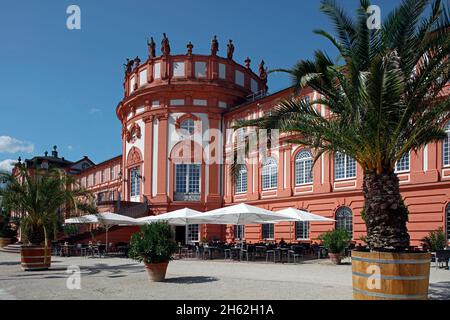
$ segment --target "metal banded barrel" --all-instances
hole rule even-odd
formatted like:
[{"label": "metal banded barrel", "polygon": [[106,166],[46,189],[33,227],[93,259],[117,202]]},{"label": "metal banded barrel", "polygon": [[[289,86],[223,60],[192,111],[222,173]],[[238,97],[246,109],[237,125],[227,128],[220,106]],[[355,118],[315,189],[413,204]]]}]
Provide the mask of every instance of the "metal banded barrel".
[{"label": "metal banded barrel", "polygon": [[428,298],[429,275],[430,271],[431,253],[399,253],[377,252],[366,252],[352,251],[352,266],[353,298],[360,300],[423,300]]},{"label": "metal banded barrel", "polygon": [[51,249],[49,246],[46,251],[44,246],[34,246],[28,245],[21,247],[21,265],[22,269],[26,271],[41,270],[45,270],[49,268],[51,264]]}]

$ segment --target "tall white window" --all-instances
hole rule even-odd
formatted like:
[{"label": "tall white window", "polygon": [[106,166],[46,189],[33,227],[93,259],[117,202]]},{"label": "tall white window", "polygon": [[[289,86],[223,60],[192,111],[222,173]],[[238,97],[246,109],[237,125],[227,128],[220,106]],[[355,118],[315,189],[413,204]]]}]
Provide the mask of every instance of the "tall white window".
[{"label": "tall white window", "polygon": [[190,135],[194,134],[195,128],[195,123],[193,119],[187,119],[183,121],[182,122],[180,125],[180,129],[184,130],[190,134]]},{"label": "tall white window", "polygon": [[202,62],[199,61],[195,62],[195,77],[198,78],[205,78],[206,76],[206,62]]},{"label": "tall white window", "polygon": [[139,167],[135,167],[130,170],[130,197],[138,197],[140,194],[140,169]]},{"label": "tall white window", "polygon": [[309,233],[310,225],[308,221],[298,221],[295,223],[296,231],[296,239],[299,240],[305,240],[309,239]]},{"label": "tall white window", "polygon": [[240,71],[236,70],[235,73],[235,83],[243,87],[244,85],[244,74]]},{"label": "tall white window", "polygon": [[143,86],[144,85],[147,83],[147,69],[143,69],[139,74],[139,86]]},{"label": "tall white window", "polygon": [[235,225],[234,228],[234,239],[237,240],[243,240],[244,238],[244,232],[245,228],[244,225]]},{"label": "tall white window", "polygon": [[445,126],[444,128],[447,134],[447,136],[445,140],[444,138],[443,145],[443,162],[444,166],[449,166],[450,164],[450,122],[448,122]]},{"label": "tall white window", "polygon": [[350,157],[345,154],[337,152],[335,155],[335,179],[342,179],[355,178],[356,176],[356,161]]},{"label": "tall white window", "polygon": [[273,223],[269,223],[267,224],[262,224],[262,238],[265,239],[274,239],[274,225]]},{"label": "tall white window", "polygon": [[307,184],[313,182],[312,170],[313,164],[313,160],[311,152],[308,150],[304,150],[299,152],[296,156],[295,161],[295,181],[296,185]]},{"label": "tall white window", "polygon": [[200,192],[200,176],[201,164],[177,164],[175,168],[175,200],[180,201],[198,201]]},{"label": "tall white window", "polygon": [[221,79],[225,79],[226,77],[226,68],[225,64],[219,63],[219,78]]},{"label": "tall white window", "polygon": [[184,77],[185,75],[185,66],[184,62],[173,62],[173,76],[176,77]]},{"label": "tall white window", "polygon": [[114,167],[111,167],[110,170],[110,179],[111,181],[115,179],[115,172]]},{"label": "tall white window", "polygon": [[336,229],[341,229],[346,230],[348,231],[351,236],[353,232],[353,225],[352,212],[350,208],[346,207],[340,207],[336,212]]},{"label": "tall white window", "polygon": [[251,90],[254,94],[255,93],[258,91],[258,84],[256,80],[252,79],[251,80]]},{"label": "tall white window", "polygon": [[273,158],[267,158],[263,165],[262,170],[262,186],[263,190],[275,188],[277,187],[278,174],[277,171],[277,163],[275,159]]},{"label": "tall white window", "polygon": [[160,62],[154,64],[154,79],[160,79],[161,77],[161,66]]},{"label": "tall white window", "polygon": [[134,90],[135,85],[136,81],[136,78],[133,76],[130,80],[130,84],[129,85],[130,87],[129,90],[131,94]]},{"label": "tall white window", "polygon": [[410,170],[410,152],[409,152],[405,154],[404,154],[400,160],[396,162],[395,167],[395,172],[406,172]]},{"label": "tall white window", "polygon": [[247,192],[247,170],[246,165],[243,164],[239,165],[239,166],[237,174],[235,178],[235,192],[238,193],[243,193]]},{"label": "tall white window", "polygon": [[191,243],[194,242],[199,241],[199,225],[197,224],[189,224],[191,225],[187,225],[186,231],[187,243]]}]

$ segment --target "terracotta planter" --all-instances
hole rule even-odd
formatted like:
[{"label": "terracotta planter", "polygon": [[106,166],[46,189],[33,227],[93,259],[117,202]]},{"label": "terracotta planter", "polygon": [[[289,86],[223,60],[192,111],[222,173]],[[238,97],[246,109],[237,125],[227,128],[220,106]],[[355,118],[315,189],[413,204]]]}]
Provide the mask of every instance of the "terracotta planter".
[{"label": "terracotta planter", "polygon": [[341,253],[328,253],[329,259],[330,257],[331,262],[337,265],[339,265],[341,262],[342,256],[341,258]]},{"label": "terracotta planter", "polygon": [[399,253],[377,252],[368,252],[352,251],[352,269],[353,295],[354,299],[363,300],[424,300],[428,298],[429,275],[430,271],[431,253]]},{"label": "terracotta planter", "polygon": [[0,237],[0,248],[6,247],[8,245],[12,243],[12,238],[6,238]]},{"label": "terracotta planter", "polygon": [[164,280],[169,262],[157,263],[149,263],[145,262],[145,265],[147,272],[150,281],[156,282],[160,282]]},{"label": "terracotta planter", "polygon": [[51,247],[48,247],[46,251],[44,246],[28,245],[22,245],[21,248],[21,265],[23,270],[28,271],[45,270],[50,268],[51,264]]}]

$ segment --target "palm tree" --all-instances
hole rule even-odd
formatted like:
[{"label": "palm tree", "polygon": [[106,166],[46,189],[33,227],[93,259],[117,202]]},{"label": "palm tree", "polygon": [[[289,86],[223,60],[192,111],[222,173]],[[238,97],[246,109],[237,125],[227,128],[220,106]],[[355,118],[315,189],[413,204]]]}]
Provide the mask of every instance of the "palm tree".
[{"label": "palm tree", "polygon": [[[427,144],[447,137],[442,128],[449,116],[450,101],[442,92],[449,79],[449,63],[450,41],[448,12],[440,0],[404,0],[385,20],[380,29],[369,29],[367,25],[369,0],[362,0],[355,19],[350,18],[334,0],[322,0],[321,9],[332,21],[336,30],[336,37],[322,29],[314,32],[329,40],[339,52],[340,64],[335,63],[324,51],[316,51],[314,60],[301,60],[290,70],[280,70],[290,73],[296,89],[308,86],[319,93],[319,98],[310,101],[293,98],[283,101],[275,108],[259,119],[248,121],[239,121],[234,127],[251,126],[267,129],[278,129],[287,136],[289,142],[309,146],[315,150],[315,161],[324,153],[344,153],[356,160],[364,171],[363,191],[365,202],[363,214],[367,228],[367,242],[372,250],[402,250],[409,246],[409,236],[407,231],[408,211],[400,195],[399,181],[395,173],[395,163],[411,150],[416,151]],[[324,105],[331,112],[327,118],[320,114],[320,105]]]},{"label": "palm tree", "polygon": [[20,222],[20,226],[27,241],[32,244],[39,245],[44,242],[46,249],[52,234],[55,238],[60,224],[64,210],[68,211],[72,210],[93,213],[97,211],[93,204],[91,192],[78,186],[73,177],[58,169],[41,169],[33,171],[28,170],[24,165],[16,165],[17,170],[14,174],[4,173],[0,173],[0,178],[6,182],[6,187],[0,191],[5,207],[9,210],[21,214]]}]

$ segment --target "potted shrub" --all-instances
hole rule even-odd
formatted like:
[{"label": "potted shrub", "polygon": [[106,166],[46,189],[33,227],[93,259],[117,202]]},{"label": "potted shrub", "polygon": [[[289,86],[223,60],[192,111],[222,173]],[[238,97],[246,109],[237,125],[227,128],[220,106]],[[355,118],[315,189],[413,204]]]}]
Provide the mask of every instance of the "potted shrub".
[{"label": "potted shrub", "polygon": [[[288,73],[292,78],[296,92],[301,93],[304,87],[314,91],[314,98],[304,99],[296,95],[281,102],[260,118],[237,121],[233,129],[250,126],[269,130],[278,129],[285,141],[315,150],[315,162],[326,152],[332,157],[345,155],[358,163],[363,176],[364,218],[370,252],[352,251],[354,298],[360,299],[426,299],[428,294],[430,260],[432,255],[427,252],[410,252],[410,237],[407,229],[408,211],[400,192],[400,183],[396,173],[396,163],[430,143],[434,143],[448,138],[444,128],[448,120],[449,107],[448,100],[443,93],[450,79],[448,54],[450,50],[449,31],[449,17],[443,1],[404,0],[377,26],[373,26],[372,8],[369,0],[361,0],[354,19],[334,0],[321,0],[321,9],[332,21],[335,31],[335,36],[324,30],[316,30],[317,34],[325,37],[337,51],[339,59],[330,56],[322,50],[316,50],[313,59],[300,60],[293,68],[278,70]],[[368,261],[380,274],[380,285],[374,286],[366,281],[374,270],[367,268]],[[235,147],[235,159],[243,147]]]},{"label": "potted shrub", "polygon": [[345,248],[349,245],[351,238],[347,231],[340,229],[335,229],[337,230],[332,230],[320,235],[318,239],[322,241],[323,246],[327,249],[330,260],[335,264],[341,264],[342,254]]},{"label": "potted shrub", "polygon": [[2,211],[2,209],[0,206],[0,248],[4,247],[12,243],[14,238],[16,237],[16,230],[12,228],[10,221],[10,216],[6,211]]},{"label": "potted shrub", "polygon": [[57,169],[44,169],[28,170],[25,165],[18,163],[11,174],[2,173],[0,177],[6,182],[6,187],[0,191],[4,203],[11,211],[23,213],[19,219],[23,245],[21,247],[21,264],[23,270],[45,270],[51,266],[51,248],[50,241],[55,238],[60,228],[60,215],[66,210],[79,210],[92,212],[92,196],[90,192],[78,187],[74,178]]},{"label": "potted shrub", "polygon": [[435,252],[438,250],[442,250],[446,248],[447,243],[445,235],[442,226],[435,231],[432,231],[425,237],[421,240],[423,248],[430,251]]},{"label": "potted shrub", "polygon": [[140,262],[144,262],[150,281],[160,282],[164,280],[166,273],[169,261],[172,260],[172,256],[177,250],[177,244],[173,239],[170,226],[165,222],[155,222],[141,227],[141,231],[132,235],[130,242],[129,257]]}]

